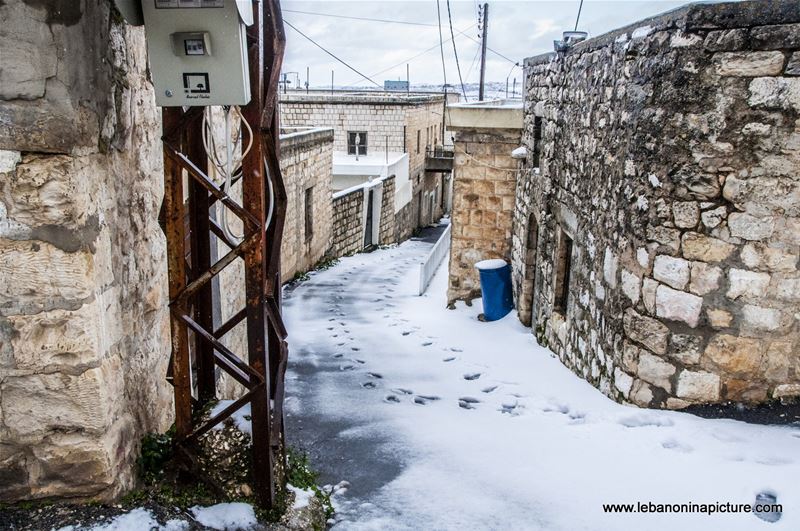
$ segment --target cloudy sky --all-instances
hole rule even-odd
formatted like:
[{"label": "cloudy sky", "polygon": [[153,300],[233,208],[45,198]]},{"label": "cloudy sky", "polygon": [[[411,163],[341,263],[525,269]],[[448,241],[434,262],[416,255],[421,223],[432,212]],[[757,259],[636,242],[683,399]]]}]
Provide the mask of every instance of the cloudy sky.
[{"label": "cloudy sky", "polygon": [[[299,72],[301,83],[305,83],[306,67],[310,68],[311,87],[330,85],[331,69],[335,72],[335,85],[340,86],[368,86],[372,84],[328,55],[290,27],[289,23],[363,74],[380,84],[387,79],[405,79],[407,62],[410,66],[412,84],[421,83],[441,84],[443,79],[436,0],[366,0],[334,1],[283,0],[282,4],[287,34],[287,49],[283,72]],[[488,47],[498,53],[488,52],[487,81],[505,82],[506,78],[521,80],[521,72],[513,63],[528,57],[552,50],[552,41],[560,37],[562,30],[573,29],[580,0],[546,1],[493,0],[489,2],[489,28]],[[595,36],[652,15],[679,7],[687,2],[662,0],[585,0],[579,28]],[[450,0],[456,47],[465,83],[479,81],[478,0]],[[440,1],[448,83],[458,84],[458,77],[450,33],[446,0]],[[411,24],[357,20],[339,17],[355,17],[407,22]]]}]

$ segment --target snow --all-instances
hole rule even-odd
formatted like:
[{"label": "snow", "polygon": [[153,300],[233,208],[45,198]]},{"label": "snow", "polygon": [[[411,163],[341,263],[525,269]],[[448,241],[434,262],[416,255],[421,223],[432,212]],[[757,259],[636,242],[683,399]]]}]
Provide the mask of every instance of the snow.
[{"label": "snow", "polygon": [[[248,403],[231,415],[228,419],[232,420],[238,429],[252,437],[251,412],[251,405]],[[235,401],[233,400],[220,400],[212,409],[210,413],[212,417],[218,414]],[[221,430],[223,427],[222,423],[211,428],[215,430]]]},{"label": "snow", "polygon": [[116,517],[105,523],[99,524],[89,527],[82,527],[80,524],[63,527],[57,531],[140,531],[144,530],[149,531],[180,531],[188,529],[189,523],[179,520],[168,520],[164,526],[160,525],[151,511],[143,508],[136,508],[129,512]]},{"label": "snow", "polygon": [[489,259],[480,261],[475,264],[475,268],[482,270],[500,269],[508,265],[506,261],[501,259]]},{"label": "snow", "polygon": [[[728,420],[709,420],[678,412],[646,410],[615,403],[562,365],[512,313],[499,321],[480,323],[481,301],[446,310],[447,259],[424,296],[416,297],[417,263],[431,245],[411,240],[397,247],[342,259],[336,267],[317,273],[286,295],[285,316],[290,333],[291,365],[287,377],[287,422],[290,432],[295,418],[325,419],[320,450],[346,448],[313,464],[324,472],[346,459],[372,476],[384,478],[377,486],[360,484],[355,477],[323,477],[330,483],[349,479],[351,487],[333,499],[338,512],[333,529],[352,530],[381,529],[403,530],[424,529],[619,530],[800,529],[800,431],[797,427],[761,426]],[[751,514],[604,514],[603,503],[752,503],[761,492],[775,493],[784,510],[781,520],[770,525]],[[373,465],[376,459],[396,463],[397,471],[385,474]],[[304,419],[298,442],[311,437],[310,423]]]},{"label": "snow", "polygon": [[314,491],[310,489],[302,489],[294,486],[290,484],[287,485],[288,490],[289,490],[295,494],[293,506],[296,509],[307,507],[310,501],[315,495]]},{"label": "snow", "polygon": [[221,531],[229,531],[246,530],[251,528],[258,522],[253,508],[250,504],[244,503],[221,503],[208,507],[192,507],[190,510],[196,521],[205,526]]}]

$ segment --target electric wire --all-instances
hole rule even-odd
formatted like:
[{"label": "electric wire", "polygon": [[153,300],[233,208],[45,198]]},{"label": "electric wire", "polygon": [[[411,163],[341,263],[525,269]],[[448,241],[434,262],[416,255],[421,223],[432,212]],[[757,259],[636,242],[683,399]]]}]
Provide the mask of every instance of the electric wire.
[{"label": "electric wire", "polygon": [[288,21],[284,20],[285,23],[294,30],[313,44],[357,74],[363,79],[366,79],[381,89],[384,87],[371,78],[362,73],[341,59],[318,43],[301,31]]},{"label": "electric wire", "polygon": [[283,13],[291,13],[311,15],[321,16],[335,18],[355,20],[364,21],[399,24],[417,26],[436,27],[436,24],[418,22],[383,19],[350,16],[327,13],[313,12],[287,9],[283,9]]},{"label": "electric wire", "polygon": [[462,77],[455,39],[453,30],[451,10],[450,4],[450,0],[446,0],[448,15],[449,26],[451,35],[451,40],[453,47],[455,60],[458,74],[463,96],[466,102],[467,97],[463,79]]}]

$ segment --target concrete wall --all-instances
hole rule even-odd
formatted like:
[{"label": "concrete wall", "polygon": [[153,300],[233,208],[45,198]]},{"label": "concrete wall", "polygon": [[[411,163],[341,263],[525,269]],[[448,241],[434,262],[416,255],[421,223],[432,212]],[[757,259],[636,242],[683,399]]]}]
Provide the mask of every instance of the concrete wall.
[{"label": "concrete wall", "polygon": [[[542,56],[526,60],[525,142],[528,152],[525,171],[517,189],[514,235],[515,296],[528,314],[540,342],[549,346],[569,368],[613,398],[649,407],[681,408],[694,403],[731,401],[754,402],[800,395],[800,271],[800,120],[800,14],[794,1],[693,5],[579,44],[563,56]],[[540,174],[533,172],[533,152],[541,150]],[[566,302],[559,308],[562,279],[568,279]],[[563,258],[572,239],[571,267],[565,269]],[[542,141],[533,139],[537,117],[541,121]]]},{"label": "concrete wall", "polygon": [[0,231],[0,500],[64,497],[109,499],[131,485],[139,441],[144,432],[166,430],[172,417],[171,390],[165,380],[169,351],[165,242],[157,222],[163,187],[159,118],[147,78],[143,30],[119,25],[110,15],[108,2],[97,0],[49,3],[10,0],[0,3],[2,66],[0,70]]},{"label": "concrete wall", "polygon": [[[291,279],[296,273],[311,270],[328,250],[331,243],[332,231],[332,195],[331,184],[333,133],[332,129],[288,130],[281,137],[281,167],[287,192],[287,211],[282,248],[282,277],[284,281]],[[311,208],[313,223],[312,235],[307,235],[305,229],[306,191],[312,187],[312,198]]]}]

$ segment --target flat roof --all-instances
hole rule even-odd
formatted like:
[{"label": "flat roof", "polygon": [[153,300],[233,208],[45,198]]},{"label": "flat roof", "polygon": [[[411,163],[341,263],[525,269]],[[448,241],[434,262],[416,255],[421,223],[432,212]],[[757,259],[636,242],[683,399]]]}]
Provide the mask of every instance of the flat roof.
[{"label": "flat roof", "polygon": [[455,130],[460,129],[520,129],[523,125],[523,99],[498,99],[449,105],[447,114],[448,120],[448,128]]},{"label": "flat roof", "polygon": [[[441,92],[413,92],[391,91],[366,91],[322,90],[318,89],[309,91],[297,90],[280,93],[279,98],[280,103],[323,103],[335,105],[340,104],[368,104],[391,105],[408,105],[425,104],[435,102],[444,102],[445,93]],[[455,93],[448,93],[449,97]]]}]

